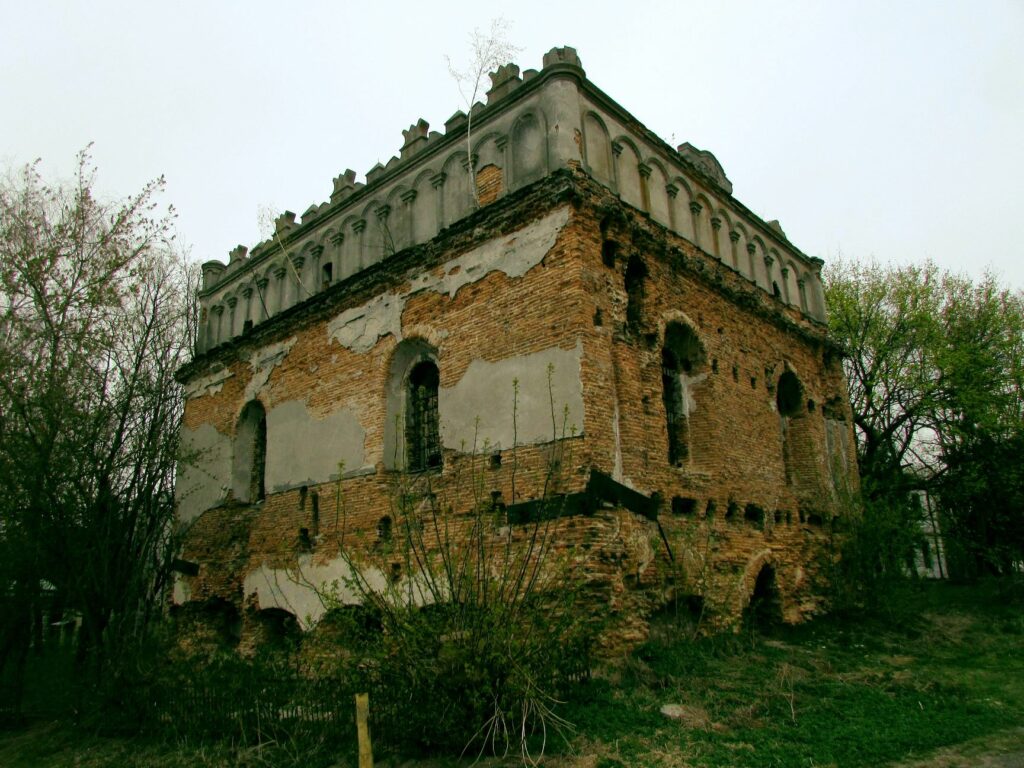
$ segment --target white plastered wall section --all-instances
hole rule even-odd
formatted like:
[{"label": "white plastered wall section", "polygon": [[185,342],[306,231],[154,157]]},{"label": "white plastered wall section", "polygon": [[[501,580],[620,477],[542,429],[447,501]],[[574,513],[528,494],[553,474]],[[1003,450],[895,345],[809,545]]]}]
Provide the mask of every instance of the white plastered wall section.
[{"label": "white plastered wall section", "polygon": [[231,483],[232,446],[230,438],[216,430],[212,425],[204,424],[193,430],[182,426],[180,438],[180,452],[175,487],[175,495],[179,519],[183,523],[189,523],[209,508],[216,506],[224,501]]},{"label": "white plastered wall section", "polygon": [[[513,441],[512,408],[513,380],[520,381],[520,400],[516,414],[520,444],[550,441],[554,432],[583,425],[583,392],[580,372],[581,348],[577,342],[569,349],[554,348],[493,363],[475,361],[457,383],[439,391],[443,445],[455,449],[471,449],[475,436],[495,446],[511,447]],[[327,414],[313,414],[302,400],[271,402],[268,393],[273,371],[285,364],[296,337],[263,346],[249,355],[251,375],[239,407],[257,398],[267,410],[266,488],[270,492],[330,481],[339,477],[372,470],[380,455],[366,453],[366,430],[357,413],[345,406]],[[385,335],[403,340],[401,318],[407,299],[426,290],[454,298],[460,289],[496,272],[518,279],[543,261],[570,218],[565,206],[509,234],[494,238],[446,263],[443,273],[413,276],[405,293],[384,293],[359,306],[347,308],[326,323],[326,344],[337,344],[357,353],[368,353]],[[179,517],[184,523],[225,500],[232,483],[233,441],[208,424],[195,430],[183,429],[178,488]],[[186,390],[191,399],[217,394],[231,374],[223,367],[196,378]],[[483,431],[477,431],[476,416],[484,418]],[[556,411],[556,428],[552,429],[552,401]]]}]

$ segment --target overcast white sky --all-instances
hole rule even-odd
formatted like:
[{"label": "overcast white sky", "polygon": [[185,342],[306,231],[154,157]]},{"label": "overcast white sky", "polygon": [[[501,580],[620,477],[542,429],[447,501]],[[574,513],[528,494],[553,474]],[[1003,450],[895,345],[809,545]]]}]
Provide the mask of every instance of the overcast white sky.
[{"label": "overcast white sky", "polygon": [[399,151],[403,130],[422,116],[437,130],[462,103],[443,56],[466,60],[469,33],[503,11],[521,69],[540,68],[543,53],[554,46],[574,45],[591,80],[670,144],[689,142],[715,153],[732,181],[736,197],[765,219],[778,218],[793,242],[809,255],[905,262],[931,258],[944,267],[976,275],[991,267],[1012,287],[1024,288],[1020,211],[1024,188],[1024,0],[841,2],[519,2],[506,4],[422,2],[147,2],[0,0],[0,164],[17,166],[42,157],[44,176],[68,177],[77,151],[92,141],[102,193],[123,197],[162,173],[168,182],[163,201],[177,207],[179,235],[197,260],[226,259],[230,247],[259,241],[258,214],[261,205],[298,212],[329,197],[332,177],[350,167],[360,176]]}]

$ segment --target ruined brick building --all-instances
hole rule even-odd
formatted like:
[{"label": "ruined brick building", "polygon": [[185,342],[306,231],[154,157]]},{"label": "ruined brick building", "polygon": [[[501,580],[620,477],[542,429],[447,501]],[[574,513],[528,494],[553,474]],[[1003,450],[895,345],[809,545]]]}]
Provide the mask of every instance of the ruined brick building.
[{"label": "ruined brick building", "polygon": [[[370,170],[363,185],[350,170],[336,177],[330,201],[279,217],[273,238],[203,265],[202,327],[195,359],[178,373],[186,394],[177,495],[180,519],[189,526],[174,601],[185,608],[216,603],[237,615],[236,633],[250,642],[269,615],[313,628],[325,610],[316,585],[345,582],[339,525],[358,549],[390,535],[390,503],[396,475],[425,479],[431,495],[444,494],[455,518],[477,501],[455,487],[457,475],[472,469],[492,505],[507,512],[512,527],[545,492],[566,500],[555,530],[563,553],[586,566],[602,605],[626,643],[644,637],[647,616],[673,596],[702,601],[711,620],[724,626],[736,620],[755,593],[773,594],[783,619],[796,622],[821,608],[831,526],[857,481],[850,417],[838,352],[827,337],[820,260],[800,253],[776,221],[764,222],[733,197],[731,184],[714,155],[687,144],[671,148],[589,81],[573,48],[555,48],[545,56],[540,72],[509,65],[494,73],[486,104],[474,105],[469,148],[466,115],[459,111],[436,133],[422,120],[405,131],[400,156]],[[387,578],[404,578],[397,560]],[[557,463],[558,482],[543,489]]]}]

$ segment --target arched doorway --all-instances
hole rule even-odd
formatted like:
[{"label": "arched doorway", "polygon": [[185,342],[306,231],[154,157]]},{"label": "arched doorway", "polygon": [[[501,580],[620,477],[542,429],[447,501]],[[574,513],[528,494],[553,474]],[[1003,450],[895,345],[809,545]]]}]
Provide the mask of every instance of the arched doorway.
[{"label": "arched doorway", "polygon": [[776,581],[776,573],[773,566],[766,563],[761,568],[754,583],[750,598],[743,615],[744,627],[752,632],[771,628],[782,623],[782,604]]}]

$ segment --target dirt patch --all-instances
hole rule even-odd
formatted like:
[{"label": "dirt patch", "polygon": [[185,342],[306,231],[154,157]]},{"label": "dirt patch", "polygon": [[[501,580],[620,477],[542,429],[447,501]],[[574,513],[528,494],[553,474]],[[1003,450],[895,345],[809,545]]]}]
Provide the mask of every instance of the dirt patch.
[{"label": "dirt patch", "polygon": [[890,764],[888,768],[1024,768],[1024,726],[937,750],[928,757],[909,761],[904,761]]}]

